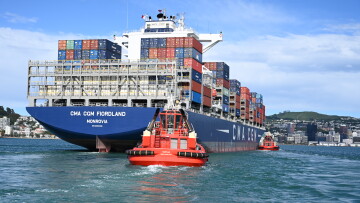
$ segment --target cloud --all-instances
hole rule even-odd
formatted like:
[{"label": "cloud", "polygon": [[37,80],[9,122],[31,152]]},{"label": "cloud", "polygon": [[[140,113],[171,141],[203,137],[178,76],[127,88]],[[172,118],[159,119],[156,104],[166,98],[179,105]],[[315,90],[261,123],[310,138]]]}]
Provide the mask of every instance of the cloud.
[{"label": "cloud", "polygon": [[355,42],[360,41],[360,36],[354,35],[333,34],[301,35],[289,34],[283,37],[275,36],[268,36],[256,37],[242,41],[237,41],[223,42],[204,56],[204,60],[209,61],[224,61],[230,65],[230,77],[241,80],[243,86],[249,87],[251,91],[258,92],[264,95],[264,101],[267,108],[267,115],[279,112],[284,110],[299,111],[316,111],[324,113],[329,113],[355,116],[360,117],[360,94],[359,90],[360,84],[360,44]]},{"label": "cloud", "polygon": [[214,58],[222,60],[231,61],[235,59],[239,61],[261,62],[269,65],[274,69],[278,69],[283,71],[298,72],[322,72],[335,71],[356,72],[360,72],[360,44],[353,42],[360,41],[360,36],[353,36],[338,34],[301,35],[290,34],[284,37],[270,36],[256,37],[245,41],[225,42],[219,45],[219,52],[210,52],[209,58]]},{"label": "cloud", "polygon": [[358,35],[360,35],[360,23],[350,23],[346,24],[338,24],[328,25],[322,30],[332,32],[339,33],[348,33]]},{"label": "cloud", "polygon": [[38,20],[38,18],[34,17],[28,18],[30,17],[21,16],[17,14],[9,12],[6,12],[3,16],[8,22],[13,23],[36,23]]},{"label": "cloud", "polygon": [[103,36],[86,36],[78,34],[66,33],[52,34],[54,35],[25,30],[0,27],[0,62],[1,60],[0,69],[0,79],[1,83],[0,87],[0,91],[2,95],[0,98],[0,105],[8,106],[15,109],[22,114],[26,114],[25,108],[28,104],[27,99],[27,66],[29,60],[57,60],[57,50],[58,40],[63,39],[82,39],[99,38],[103,39],[108,38]]}]

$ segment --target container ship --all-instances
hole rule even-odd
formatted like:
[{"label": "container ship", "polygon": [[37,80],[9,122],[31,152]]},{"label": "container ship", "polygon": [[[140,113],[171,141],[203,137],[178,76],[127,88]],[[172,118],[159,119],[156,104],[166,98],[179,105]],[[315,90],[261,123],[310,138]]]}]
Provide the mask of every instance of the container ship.
[{"label": "container ship", "polygon": [[185,26],[183,16],[167,16],[165,12],[161,11],[155,17],[147,16],[142,16],[145,26],[138,31],[124,33],[121,37],[115,36],[113,41],[105,39],[59,40],[58,45],[58,60],[36,61],[32,60],[28,61],[28,87],[27,96],[29,103],[26,111],[48,130],[65,141],[96,151],[110,151],[123,152],[134,147],[141,140],[141,136],[153,116],[156,109],[161,108],[173,101],[187,112],[189,120],[198,134],[198,142],[203,145],[208,152],[228,152],[248,150],[256,150],[260,139],[264,132],[265,110],[262,95],[242,86],[238,80],[230,78],[230,67],[224,62],[203,62],[203,54],[222,40],[222,33],[214,34],[198,34],[192,29]]}]

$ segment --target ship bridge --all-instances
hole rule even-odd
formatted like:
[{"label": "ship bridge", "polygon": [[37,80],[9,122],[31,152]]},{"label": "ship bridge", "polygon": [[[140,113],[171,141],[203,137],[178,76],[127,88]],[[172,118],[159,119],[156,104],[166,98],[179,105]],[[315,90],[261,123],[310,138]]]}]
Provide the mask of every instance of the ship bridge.
[{"label": "ship bridge", "polygon": [[184,22],[185,18],[183,15],[179,17],[175,16],[166,16],[165,12],[160,12],[156,17],[158,18],[154,20],[151,16],[143,15],[142,17],[145,22],[144,28],[139,31],[133,32],[124,33],[121,37],[114,36],[114,41],[121,46],[122,46],[125,51],[124,56],[130,59],[136,60],[140,59],[141,45],[141,38],[159,38],[182,37],[193,37],[199,41],[203,44],[203,48],[202,53],[206,52],[223,40],[222,32],[215,34],[197,34],[194,30],[190,28],[186,28]]}]

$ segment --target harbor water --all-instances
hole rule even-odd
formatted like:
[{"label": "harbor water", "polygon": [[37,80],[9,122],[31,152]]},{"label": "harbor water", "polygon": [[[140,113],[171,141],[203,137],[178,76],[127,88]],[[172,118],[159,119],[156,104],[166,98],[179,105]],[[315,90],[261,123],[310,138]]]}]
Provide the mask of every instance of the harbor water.
[{"label": "harbor water", "polygon": [[0,196],[1,202],[261,202],[265,201],[274,202],[360,202],[360,148],[340,147],[282,146],[280,151],[256,151],[229,153],[210,154],[209,162],[204,167],[169,167],[155,166],[143,167],[130,165],[125,154],[115,153],[103,153],[89,152],[82,148],[67,143],[61,140],[23,139],[14,139],[0,138]]}]

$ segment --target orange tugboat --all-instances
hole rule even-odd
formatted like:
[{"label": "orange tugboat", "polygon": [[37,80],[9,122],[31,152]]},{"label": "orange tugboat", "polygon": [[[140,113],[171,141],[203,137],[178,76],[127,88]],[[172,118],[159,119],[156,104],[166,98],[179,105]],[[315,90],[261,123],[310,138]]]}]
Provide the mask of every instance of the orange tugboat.
[{"label": "orange tugboat", "polygon": [[275,151],[279,150],[279,146],[276,145],[278,144],[274,141],[274,137],[273,136],[270,132],[266,132],[262,138],[261,138],[258,149],[261,150],[268,150]]},{"label": "orange tugboat", "polygon": [[182,109],[176,110],[178,109],[165,110],[160,113],[160,121],[156,121],[159,113],[160,109],[157,109],[153,118],[144,132],[142,136],[142,143],[131,150],[127,150],[128,158],[131,164],[136,165],[141,165],[145,166],[152,165],[175,166],[203,166],[208,160],[208,155],[205,150],[204,147],[197,143],[196,139],[197,135],[189,122],[185,113]]}]

